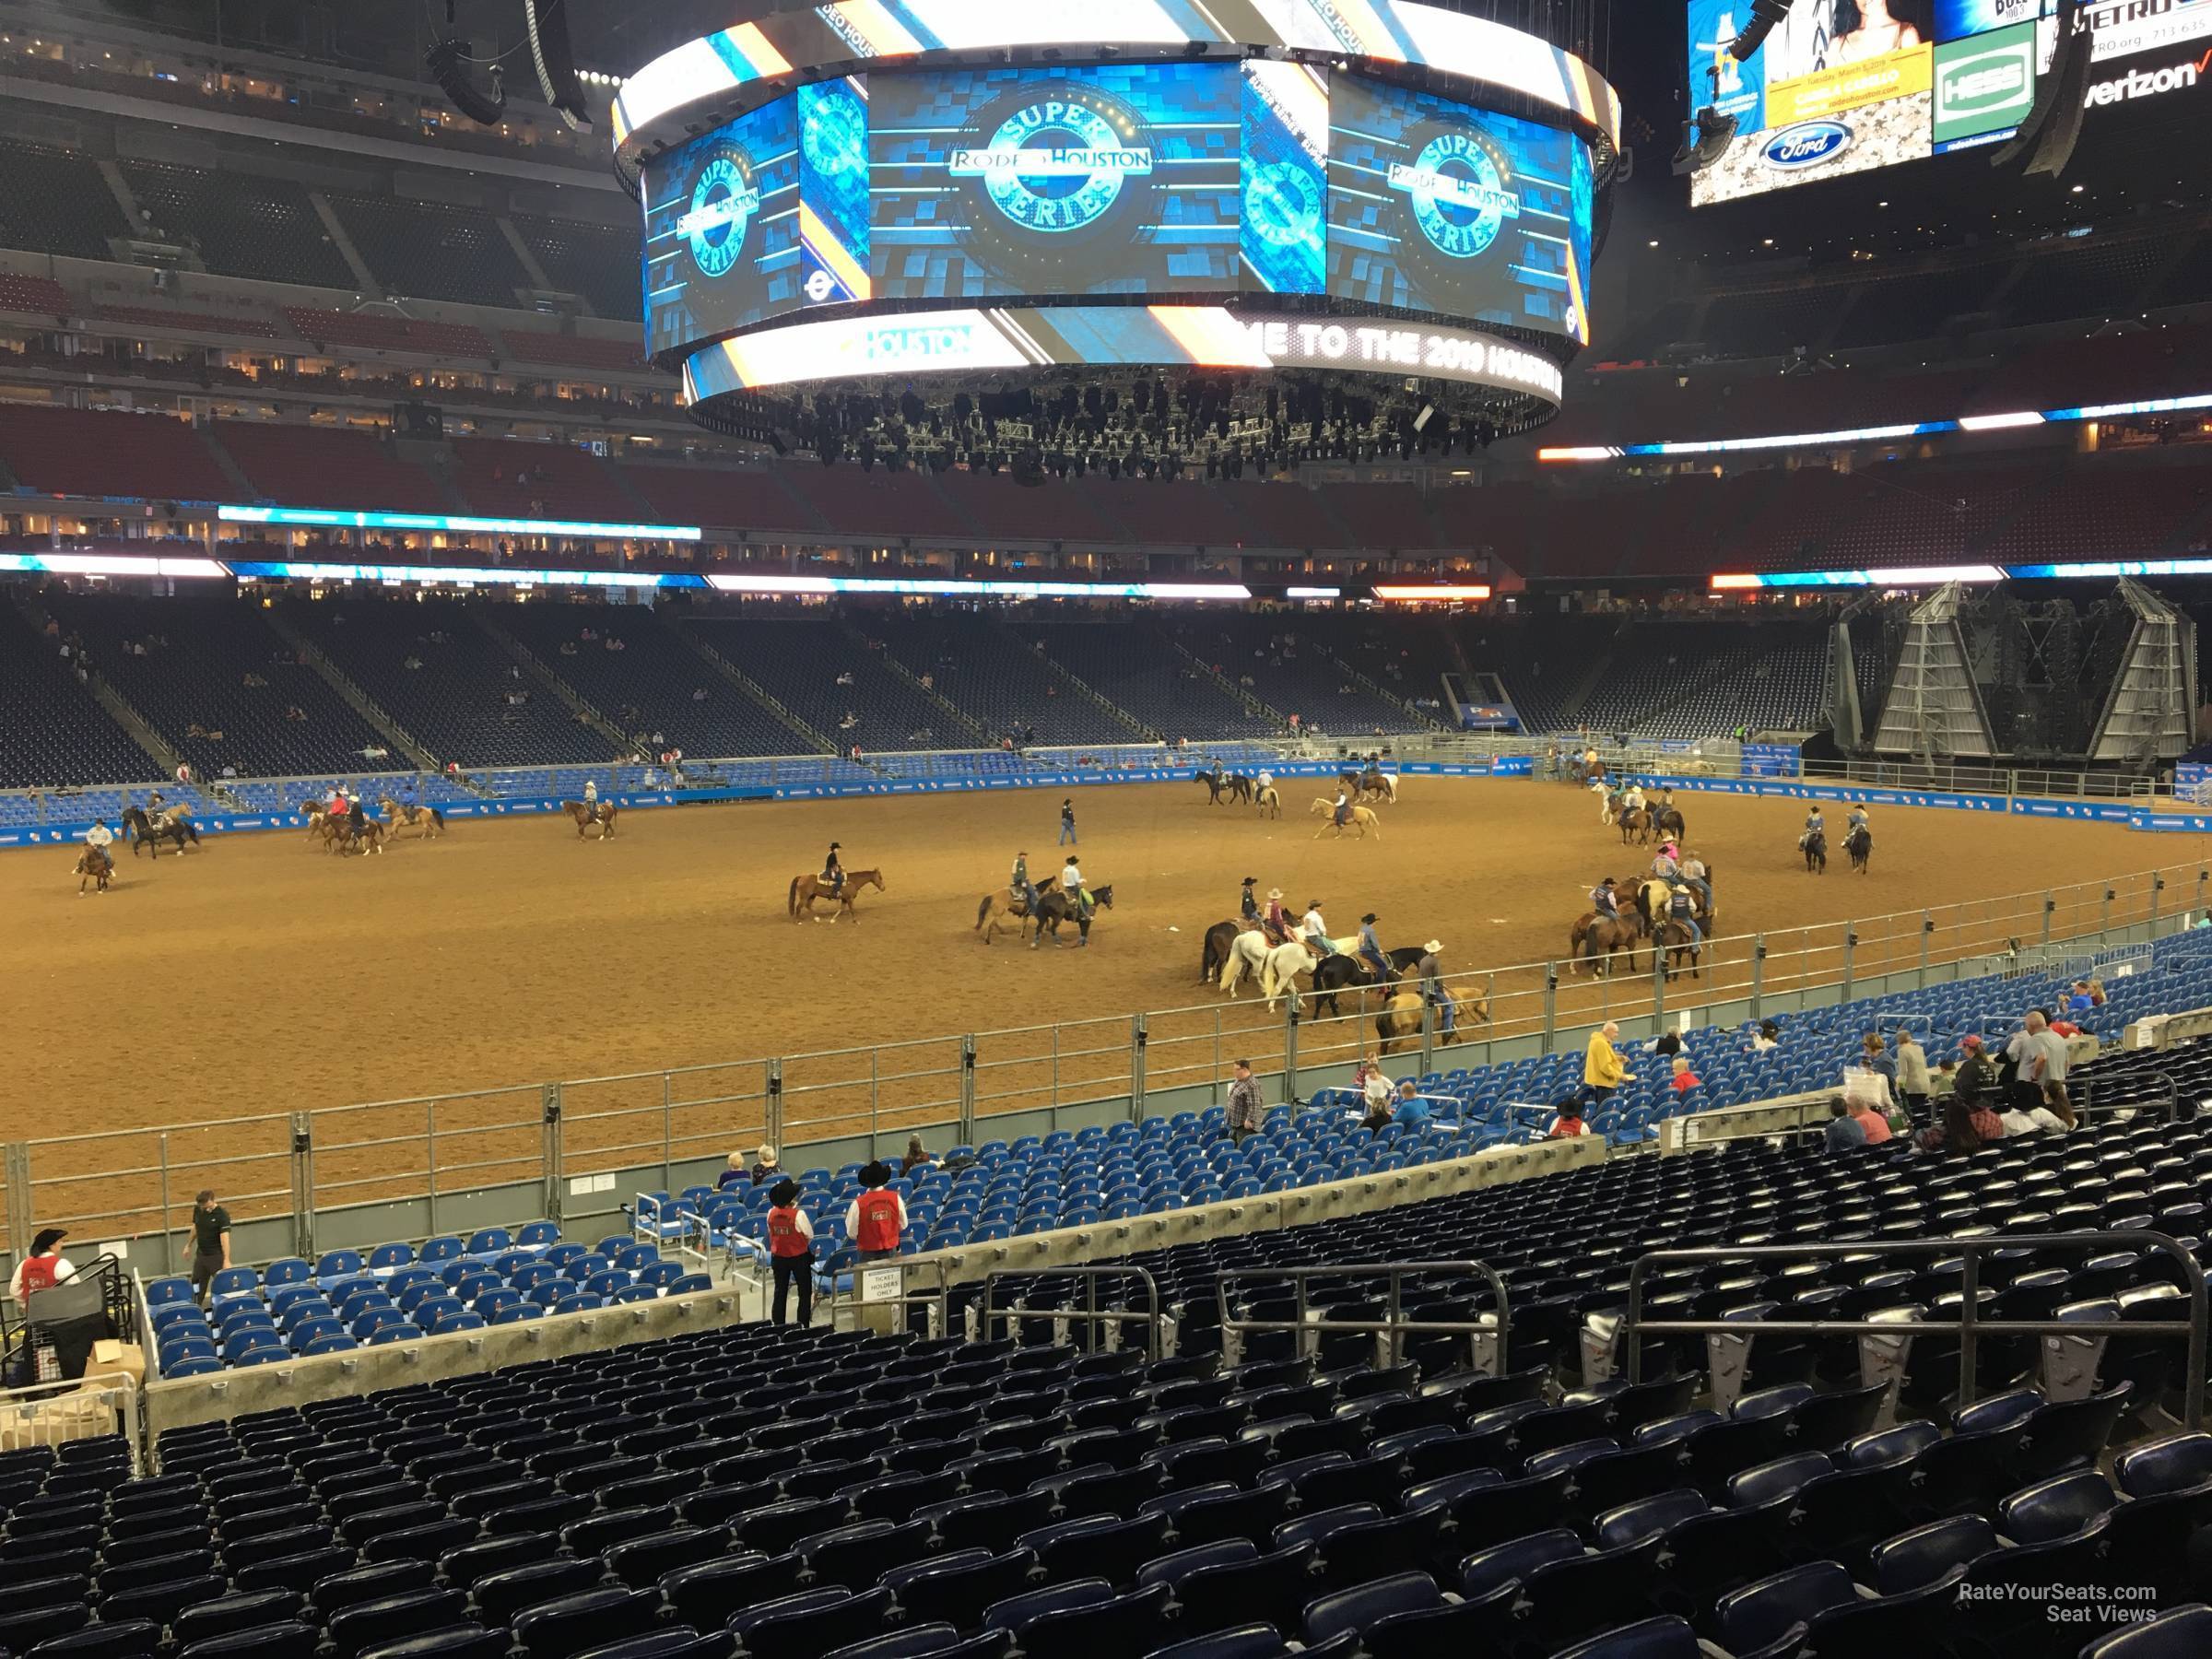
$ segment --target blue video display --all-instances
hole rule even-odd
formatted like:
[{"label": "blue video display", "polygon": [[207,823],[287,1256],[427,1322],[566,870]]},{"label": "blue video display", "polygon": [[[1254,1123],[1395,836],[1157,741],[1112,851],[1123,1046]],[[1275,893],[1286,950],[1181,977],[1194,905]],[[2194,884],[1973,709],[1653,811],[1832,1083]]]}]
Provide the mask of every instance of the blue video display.
[{"label": "blue video display", "polygon": [[800,239],[803,255],[802,290],[806,304],[847,302],[870,299],[868,112],[866,78],[851,76],[832,82],[802,86],[796,93],[802,165],[800,193]]},{"label": "blue video display", "polygon": [[1243,113],[1241,79],[1233,64],[1182,63],[1112,65],[1065,70],[986,69],[871,76],[869,269],[876,299],[973,298],[1030,294],[1131,294],[1228,291],[1240,286],[1240,189]]},{"label": "blue video display", "polygon": [[2017,23],[2036,22],[2057,16],[2057,0],[1935,0],[1934,38],[1940,41],[1951,41]]},{"label": "blue video display", "polygon": [[801,303],[801,258],[798,235],[799,158],[794,100],[786,96],[671,151],[646,169],[644,180],[644,278],[648,351],[656,354],[794,310]]},{"label": "blue video display", "polygon": [[1325,291],[1326,214],[1329,99],[1326,71],[1298,64],[1250,59],[1244,63],[1241,250],[1249,286],[1273,293],[1320,294]]},{"label": "blue video display", "polygon": [[1332,79],[1327,293],[1365,303],[1417,309],[1586,338],[1590,192],[1575,188],[1573,157],[1581,142],[1565,131],[1471,108],[1426,93],[1340,74]]}]

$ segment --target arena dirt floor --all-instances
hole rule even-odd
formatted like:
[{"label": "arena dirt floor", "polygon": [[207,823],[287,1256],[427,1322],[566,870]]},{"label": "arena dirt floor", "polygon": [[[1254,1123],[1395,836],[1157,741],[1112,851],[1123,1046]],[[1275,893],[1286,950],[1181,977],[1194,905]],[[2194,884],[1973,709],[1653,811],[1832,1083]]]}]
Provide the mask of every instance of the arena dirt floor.
[{"label": "arena dirt floor", "polygon": [[[853,1051],[786,1065],[782,1133],[793,1142],[950,1118],[959,1095],[959,1032],[1029,1028],[980,1044],[976,1092],[983,1114],[1125,1087],[1133,1011],[1196,1008],[1150,1021],[1149,1088],[1221,1079],[1230,1058],[1280,1059],[1282,1020],[1196,982],[1204,929],[1232,914],[1241,876],[1324,906],[1333,929],[1348,938],[1370,909],[1392,947],[1438,938],[1454,972],[1565,957],[1567,933],[1598,875],[1636,871],[1649,856],[1599,824],[1592,797],[1559,785],[1416,777],[1371,840],[1316,838],[1304,780],[1287,780],[1281,820],[1208,804],[1197,785],[1100,787],[1077,794],[1086,878],[1115,892],[1086,950],[984,946],[971,928],[979,900],[1026,847],[1033,874],[1056,870],[1056,793],[1040,791],[634,811],[609,844],[580,843],[566,819],[458,821],[443,840],[339,861],[285,833],[216,837],[185,856],[121,861],[114,891],[80,899],[65,851],[28,851],[0,859],[0,983],[7,986],[10,1078],[0,1138],[88,1136],[35,1154],[41,1218],[97,1234],[151,1223],[165,1162],[172,1226],[201,1182],[214,1182],[241,1214],[288,1206],[285,1114],[317,1108],[315,1194],[325,1205],[436,1184],[448,1193],[535,1171],[541,1082],[700,1067],[565,1090],[571,1168],[659,1162],[665,1129],[679,1158],[757,1144],[766,1120],[767,1055]],[[1912,912],[1861,930],[1853,971],[1918,962],[1921,906],[1935,907],[1934,962],[2039,937],[2042,904],[1994,899],[2168,866],[2167,911],[2193,901],[2197,844],[2106,826],[1941,811],[1877,810],[1872,873],[1806,876],[1794,850],[1800,804],[1684,794],[1691,843],[1715,869],[1723,937],[1767,934],[1766,987],[1841,973],[1842,920]],[[882,866],[888,889],[861,893],[858,924],[795,925],[785,916],[787,885],[837,839],[849,869]],[[1304,1082],[1341,1080],[1342,1062],[1371,1043],[1372,1019],[1347,1003],[1345,1020],[1307,1026],[1300,1042]],[[1568,975],[1555,999],[1558,1021],[1650,1007],[1652,978]],[[1541,971],[1470,980],[1489,997],[1495,1036],[1542,1029]],[[1748,988],[1750,951],[1739,939],[1665,992],[1672,1008]],[[2097,927],[2102,888],[2060,891],[2057,931]],[[2122,882],[2112,923],[2143,914],[2148,881]],[[434,1092],[487,1091],[458,1102],[357,1109]],[[223,1126],[158,1136],[158,1127],[212,1121]]]}]

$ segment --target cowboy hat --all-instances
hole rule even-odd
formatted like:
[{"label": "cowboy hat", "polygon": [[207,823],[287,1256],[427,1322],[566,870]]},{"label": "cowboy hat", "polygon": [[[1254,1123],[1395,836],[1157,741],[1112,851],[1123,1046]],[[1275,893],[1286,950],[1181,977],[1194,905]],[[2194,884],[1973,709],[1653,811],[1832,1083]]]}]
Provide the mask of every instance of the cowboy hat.
[{"label": "cowboy hat", "polygon": [[1362,924],[1373,924],[1380,919],[1375,912],[1367,912],[1361,918]]},{"label": "cowboy hat", "polygon": [[1283,896],[1282,888],[1270,888],[1268,896],[1270,900],[1280,900]]},{"label": "cowboy hat", "polygon": [[1435,939],[1431,939],[1423,945],[1423,949],[1426,953],[1434,954],[1442,948],[1441,942]]}]

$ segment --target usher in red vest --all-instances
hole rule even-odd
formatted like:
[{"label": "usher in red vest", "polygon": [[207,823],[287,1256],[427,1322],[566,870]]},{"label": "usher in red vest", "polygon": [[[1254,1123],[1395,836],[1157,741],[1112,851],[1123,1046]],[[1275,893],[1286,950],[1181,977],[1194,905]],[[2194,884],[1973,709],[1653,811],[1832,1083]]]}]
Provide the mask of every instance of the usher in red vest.
[{"label": "usher in red vest", "polygon": [[899,1248],[900,1239],[898,1195],[884,1189],[876,1189],[861,1194],[857,1200],[859,1224],[855,1238],[856,1248],[864,1252],[891,1251]]},{"label": "usher in red vest", "polygon": [[783,1208],[771,1207],[767,1213],[767,1231],[771,1255],[785,1258],[800,1257],[808,1253],[810,1240],[799,1231],[797,1225],[798,1209],[794,1206]]},{"label": "usher in red vest", "polygon": [[57,1273],[60,1258],[54,1255],[41,1255],[28,1258],[22,1265],[22,1293],[26,1301],[34,1293],[53,1287],[57,1282]]}]

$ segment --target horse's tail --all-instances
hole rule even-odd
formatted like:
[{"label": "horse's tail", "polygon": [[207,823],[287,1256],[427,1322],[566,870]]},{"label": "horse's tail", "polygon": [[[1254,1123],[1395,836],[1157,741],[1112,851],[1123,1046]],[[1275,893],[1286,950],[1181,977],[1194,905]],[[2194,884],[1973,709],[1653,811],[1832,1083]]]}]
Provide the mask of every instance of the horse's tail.
[{"label": "horse's tail", "polygon": [[796,900],[801,878],[795,876],[791,881],[788,899],[787,914],[796,915]]},{"label": "horse's tail", "polygon": [[433,806],[429,808],[433,824],[438,830],[442,830],[445,826],[441,811]]},{"label": "horse's tail", "polygon": [[[980,930],[990,912],[994,896],[986,893],[980,901],[973,930]],[[795,877],[794,885],[795,889]]]}]

